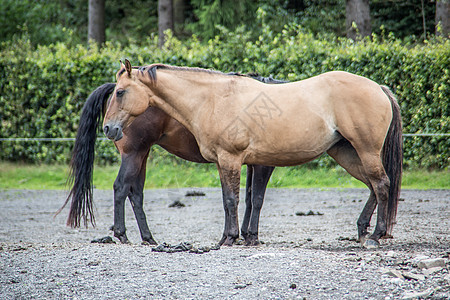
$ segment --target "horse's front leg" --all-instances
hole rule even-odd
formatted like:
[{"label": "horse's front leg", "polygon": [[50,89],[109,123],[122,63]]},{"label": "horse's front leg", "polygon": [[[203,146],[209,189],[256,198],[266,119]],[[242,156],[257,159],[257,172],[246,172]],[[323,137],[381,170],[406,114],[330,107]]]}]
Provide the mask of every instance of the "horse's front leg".
[{"label": "horse's front leg", "polygon": [[223,202],[225,214],[225,223],[223,236],[219,243],[221,245],[231,246],[237,239],[239,235],[238,214],[239,193],[240,183],[240,173],[241,163],[234,160],[229,161],[225,161],[222,163],[217,164],[221,181],[223,198]]},{"label": "horse's front leg", "polygon": [[255,246],[259,244],[258,234],[259,228],[259,224],[260,212],[264,201],[264,197],[267,185],[272,173],[273,173],[274,167],[255,165],[253,168],[252,191],[251,199],[252,205],[251,213],[250,222],[248,229],[248,234],[245,238],[245,244],[249,246]]},{"label": "horse's front leg", "polygon": [[149,229],[145,213],[143,209],[143,197],[144,199],[143,191],[145,182],[146,168],[146,162],[148,155],[143,158],[142,164],[139,175],[131,186],[130,192],[128,196],[130,200],[140,232],[143,244],[156,245],[158,244],[154,239]]},{"label": "horse's front leg", "polygon": [[145,180],[145,165],[147,156],[146,153],[141,154],[135,153],[130,154],[123,154],[121,166],[117,177],[114,183],[114,223],[113,228],[115,237],[119,239],[121,243],[129,243],[126,233],[125,220],[125,201],[127,197],[129,197],[134,211],[143,240],[153,244],[154,241],[149,230],[142,207],[143,199],[143,188]]},{"label": "horse's front leg", "polygon": [[130,186],[124,182],[124,179],[126,171],[124,159],[122,157],[122,163],[117,177],[114,183],[114,224],[112,228],[114,232],[114,236],[119,239],[120,243],[129,243],[126,233],[125,220],[125,201],[128,195],[130,188]]}]

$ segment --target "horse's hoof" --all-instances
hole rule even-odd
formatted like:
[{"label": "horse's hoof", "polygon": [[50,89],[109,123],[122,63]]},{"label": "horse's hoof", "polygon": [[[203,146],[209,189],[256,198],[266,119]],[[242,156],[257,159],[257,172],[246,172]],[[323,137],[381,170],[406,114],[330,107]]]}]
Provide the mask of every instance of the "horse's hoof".
[{"label": "horse's hoof", "polygon": [[148,239],[144,239],[141,244],[144,245],[158,245],[158,243],[152,238]]},{"label": "horse's hoof", "polygon": [[365,235],[363,235],[359,236],[358,240],[361,245],[364,245],[367,240],[369,235],[367,234]]},{"label": "horse's hoof", "polygon": [[224,242],[220,245],[227,246],[234,246],[232,245],[236,242],[236,238],[235,238],[228,236],[222,241]]},{"label": "horse's hoof", "polygon": [[131,244],[129,240],[125,237],[126,238],[122,237],[118,237],[119,240],[121,244]]},{"label": "horse's hoof", "polygon": [[262,244],[258,241],[260,240],[254,240],[250,241],[246,241],[245,243],[245,246],[259,246]]},{"label": "horse's hoof", "polygon": [[369,239],[364,242],[363,246],[368,249],[373,249],[378,248],[380,247],[380,243],[378,241],[371,239]]},{"label": "horse's hoof", "polygon": [[152,241],[143,240],[141,243],[141,245],[150,246],[154,246],[159,244],[155,242],[157,241],[152,240]]},{"label": "horse's hoof", "polygon": [[245,246],[259,246],[260,244],[259,240],[258,239],[257,235],[248,235],[246,239],[245,240]]}]

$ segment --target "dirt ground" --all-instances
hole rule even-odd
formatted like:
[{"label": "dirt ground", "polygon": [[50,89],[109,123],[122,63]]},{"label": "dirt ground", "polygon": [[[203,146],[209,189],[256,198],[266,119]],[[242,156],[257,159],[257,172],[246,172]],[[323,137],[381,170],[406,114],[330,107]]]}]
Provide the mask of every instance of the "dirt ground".
[{"label": "dirt ground", "polygon": [[[450,251],[450,190],[403,190],[393,239],[382,241],[382,247],[374,250],[363,249],[356,242],[356,221],[370,192],[363,189],[268,189],[262,212],[260,226],[260,240],[265,243],[257,247],[233,246],[201,254],[185,252],[171,253],[153,252],[151,246],[142,245],[130,204],[126,205],[128,237],[132,245],[91,243],[92,239],[113,235],[109,230],[113,221],[113,191],[95,191],[97,228],[72,229],[65,226],[68,208],[54,218],[54,214],[64,201],[66,191],[35,191],[13,190],[0,191],[0,299],[7,299],[215,299],[219,298],[234,299],[450,299],[449,255]],[[220,189],[194,189],[204,192],[205,196],[186,197],[185,193],[193,189],[146,190],[144,206],[151,231],[157,241],[172,244],[189,241],[196,247],[213,245],[220,239],[223,229],[224,215]],[[434,268],[423,267],[423,263],[427,259],[439,264]],[[168,208],[177,199],[187,206],[179,208]],[[241,200],[240,215],[241,221],[245,204]]]}]

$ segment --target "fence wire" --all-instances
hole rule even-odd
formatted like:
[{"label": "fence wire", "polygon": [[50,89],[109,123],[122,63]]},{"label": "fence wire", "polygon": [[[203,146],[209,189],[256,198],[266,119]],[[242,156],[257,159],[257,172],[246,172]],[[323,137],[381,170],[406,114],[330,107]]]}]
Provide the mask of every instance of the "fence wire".
[{"label": "fence wire", "polygon": [[[52,142],[71,142],[75,141],[75,138],[0,138],[0,141],[5,142],[26,142],[33,141]],[[450,136],[450,133],[406,133],[402,136],[406,138],[409,137],[413,137],[418,136],[416,137],[435,136]],[[101,138],[97,138],[97,140],[103,141],[108,140],[105,136]]]}]

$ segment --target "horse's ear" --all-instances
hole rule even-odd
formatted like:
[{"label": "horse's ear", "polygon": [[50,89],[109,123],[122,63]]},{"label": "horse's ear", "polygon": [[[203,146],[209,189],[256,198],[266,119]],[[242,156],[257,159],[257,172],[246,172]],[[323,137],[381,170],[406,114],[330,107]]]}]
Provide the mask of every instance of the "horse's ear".
[{"label": "horse's ear", "polygon": [[131,76],[132,66],[129,60],[127,59],[125,59],[125,68],[128,74],[128,76]]}]

